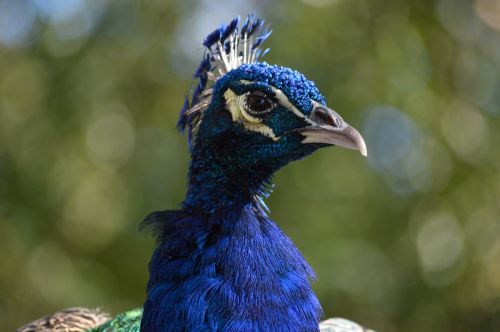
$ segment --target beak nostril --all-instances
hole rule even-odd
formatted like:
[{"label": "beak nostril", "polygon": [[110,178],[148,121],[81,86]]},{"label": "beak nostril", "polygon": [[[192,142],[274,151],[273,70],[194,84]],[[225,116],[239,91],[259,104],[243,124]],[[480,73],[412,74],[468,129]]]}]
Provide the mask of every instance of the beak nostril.
[{"label": "beak nostril", "polygon": [[313,120],[320,124],[323,124],[335,127],[340,127],[341,121],[334,116],[329,110],[322,108],[317,108],[312,116]]},{"label": "beak nostril", "polygon": [[335,124],[332,126],[337,127],[339,127],[340,129],[342,122],[343,121],[339,118],[335,118],[334,121]]}]

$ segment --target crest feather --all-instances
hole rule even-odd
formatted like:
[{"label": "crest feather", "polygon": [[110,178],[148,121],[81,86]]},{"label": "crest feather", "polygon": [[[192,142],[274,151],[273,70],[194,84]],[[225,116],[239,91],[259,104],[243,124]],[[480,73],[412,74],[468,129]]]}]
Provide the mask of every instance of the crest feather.
[{"label": "crest feather", "polygon": [[268,25],[264,28],[264,20],[256,17],[252,14],[247,17],[244,23],[240,27],[240,18],[236,17],[227,26],[223,25],[212,32],[206,37],[203,43],[206,49],[203,59],[192,78],[198,81],[194,90],[190,93],[191,97],[187,96],[177,124],[178,130],[183,131],[189,126],[189,143],[190,149],[194,141],[196,132],[201,119],[202,112],[206,110],[211,102],[212,94],[212,90],[209,86],[230,71],[239,67],[243,64],[248,64],[255,63],[269,51],[269,48],[263,51],[259,48],[265,40],[270,36],[272,31]]}]

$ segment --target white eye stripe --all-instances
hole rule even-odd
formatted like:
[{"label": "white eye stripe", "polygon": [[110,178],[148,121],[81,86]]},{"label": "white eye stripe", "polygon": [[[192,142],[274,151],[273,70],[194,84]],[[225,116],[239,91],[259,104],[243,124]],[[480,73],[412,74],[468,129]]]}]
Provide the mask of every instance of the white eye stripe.
[{"label": "white eye stripe", "polygon": [[247,129],[251,131],[258,132],[267,136],[276,141],[280,139],[277,137],[272,129],[268,126],[262,123],[262,119],[257,118],[252,116],[245,111],[245,94],[239,96],[234,93],[231,89],[227,89],[224,94],[224,97],[226,101],[226,105],[231,114],[233,122],[238,122],[242,124]]},{"label": "white eye stripe", "polygon": [[[247,93],[238,96],[233,90],[227,89],[224,94],[226,105],[231,114],[233,122],[237,122],[242,123],[245,128],[251,131],[258,132],[267,136],[276,141],[280,140],[280,137],[276,136],[272,128],[262,123],[262,119],[253,116],[246,111],[246,101]],[[274,96],[278,103],[296,116],[304,120],[310,124],[315,124],[306,115],[301,112],[291,103],[286,95],[280,90],[270,85],[270,88],[274,94]],[[253,83],[246,80],[240,80],[240,83],[247,85]]]}]

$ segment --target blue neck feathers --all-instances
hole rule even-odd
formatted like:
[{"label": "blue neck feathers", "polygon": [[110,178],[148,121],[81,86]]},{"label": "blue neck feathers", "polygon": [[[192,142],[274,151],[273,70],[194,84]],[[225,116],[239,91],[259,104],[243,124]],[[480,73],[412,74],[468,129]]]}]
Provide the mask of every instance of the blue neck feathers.
[{"label": "blue neck feathers", "polygon": [[209,153],[204,149],[195,153],[190,168],[189,177],[190,181],[187,194],[183,206],[184,210],[199,211],[210,214],[216,211],[236,209],[237,210],[250,203],[255,200],[257,196],[261,195],[269,184],[269,180],[275,169],[271,164],[250,169],[241,167],[224,153]]},{"label": "blue neck feathers", "polygon": [[158,240],[158,245],[151,260],[147,297],[140,331],[318,331],[318,322],[321,315],[321,308],[309,285],[309,280],[314,277],[313,272],[292,242],[265,213],[255,199],[275,170],[274,165],[244,171],[225,159],[206,153],[201,150],[193,154],[190,170],[190,183],[182,210],[156,212],[147,217],[145,223],[153,228]]}]

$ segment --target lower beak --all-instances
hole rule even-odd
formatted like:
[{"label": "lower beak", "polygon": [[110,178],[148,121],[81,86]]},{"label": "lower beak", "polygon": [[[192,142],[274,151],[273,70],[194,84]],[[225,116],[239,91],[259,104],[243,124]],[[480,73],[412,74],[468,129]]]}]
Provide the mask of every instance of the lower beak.
[{"label": "lower beak", "polygon": [[358,150],[363,156],[367,157],[367,149],[363,138],[357,130],[345,122],[343,120],[336,112],[326,107],[315,101],[313,101],[313,109],[309,118],[311,125],[298,130],[304,137],[303,143],[320,143],[340,146],[351,149]]}]

